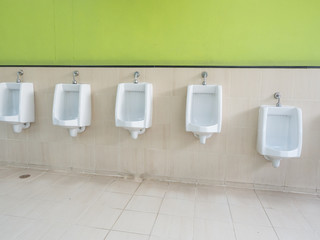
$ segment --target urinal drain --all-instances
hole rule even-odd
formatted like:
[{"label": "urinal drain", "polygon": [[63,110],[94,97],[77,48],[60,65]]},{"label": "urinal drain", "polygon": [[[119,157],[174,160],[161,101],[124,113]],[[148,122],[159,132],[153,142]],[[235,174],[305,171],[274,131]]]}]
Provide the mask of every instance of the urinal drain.
[{"label": "urinal drain", "polygon": [[30,174],[25,174],[18,177],[22,179],[23,179],[27,178],[31,176]]}]

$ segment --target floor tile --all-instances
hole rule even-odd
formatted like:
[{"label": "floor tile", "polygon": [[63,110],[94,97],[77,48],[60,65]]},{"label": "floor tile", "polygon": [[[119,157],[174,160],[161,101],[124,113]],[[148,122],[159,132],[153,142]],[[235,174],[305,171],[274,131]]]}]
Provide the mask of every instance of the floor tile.
[{"label": "floor tile", "polygon": [[42,201],[41,200],[33,199],[20,200],[22,199],[18,200],[17,204],[12,205],[12,206],[7,208],[3,210],[3,214],[8,215],[22,217],[24,216],[31,211],[39,206],[39,203],[40,205]]},{"label": "floor tile", "polygon": [[0,214],[2,214],[11,210],[17,208],[15,207],[21,204],[23,200],[8,196],[9,195],[4,195],[6,196],[0,196]]},{"label": "floor tile", "polygon": [[108,234],[108,230],[92,228],[88,227],[78,226],[72,226],[69,230],[65,232],[59,240],[74,240],[72,239],[81,240],[104,240],[107,234]]},{"label": "floor tile", "polygon": [[107,192],[103,192],[101,195],[94,204],[97,205],[99,205],[111,208],[124,209],[132,197],[133,196],[129,194],[119,193]]},{"label": "floor tile", "polygon": [[237,240],[278,240],[278,238],[275,232],[272,227],[255,226],[249,225],[239,224],[235,223],[234,226],[236,234]]},{"label": "floor tile", "polygon": [[208,202],[224,204],[228,204],[228,201],[226,196],[225,189],[224,187],[205,187],[201,186],[197,188],[197,192],[196,199],[197,197],[197,202]]},{"label": "floor tile", "polygon": [[86,209],[88,207],[87,205],[75,203],[68,200],[61,202],[54,208],[54,212],[52,210],[48,216],[50,220],[53,220],[58,222],[62,222],[75,223],[80,216]]},{"label": "floor tile", "polygon": [[38,196],[43,194],[46,190],[46,186],[42,185],[37,185],[29,182],[20,183],[20,184],[16,186],[20,188],[16,189],[12,190],[14,191],[9,191],[7,194],[7,196],[9,196],[22,199],[37,198]]},{"label": "floor tile", "polygon": [[32,181],[30,183],[36,186],[47,186],[55,183],[61,179],[62,177],[62,175],[57,173],[45,172],[41,175]]},{"label": "floor tile", "polygon": [[24,231],[18,235],[15,239],[16,240],[38,240],[48,232],[52,224],[44,221],[35,221],[31,226]]},{"label": "floor tile", "polygon": [[165,194],[168,188],[168,183],[163,182],[151,181],[144,181],[139,187],[135,193],[135,195],[140,195],[158,197],[164,197]]},{"label": "floor tile", "polygon": [[300,210],[303,214],[316,214],[320,215],[320,198],[304,198],[306,199],[300,198],[296,198],[293,200],[296,208]]},{"label": "floor tile", "polygon": [[303,214],[304,217],[309,224],[312,228],[315,232],[316,231],[320,232],[320,216],[319,214],[315,212],[316,213],[310,214],[311,213],[305,214]]},{"label": "floor tile", "polygon": [[86,182],[91,178],[87,175],[81,174],[72,175],[68,174],[69,175],[62,175],[62,176],[59,180],[54,183],[54,186],[58,186],[73,189],[77,189],[82,186],[85,182]]},{"label": "floor tile", "polygon": [[274,227],[285,228],[298,229],[310,231],[312,228],[303,216],[298,210],[288,210],[270,209],[266,209],[267,214]]},{"label": "floor tile", "polygon": [[10,177],[12,175],[16,176],[17,173],[24,171],[24,169],[20,168],[9,168],[11,167],[5,169],[1,169],[0,174],[0,179],[4,179]]},{"label": "floor tile", "polygon": [[52,217],[55,212],[55,211],[58,207],[60,203],[60,202],[53,201],[49,201],[41,200],[37,205],[37,206],[25,214],[25,217],[38,220],[51,220],[50,218]]},{"label": "floor tile", "polygon": [[244,189],[227,189],[226,191],[228,199],[230,205],[243,206],[247,206],[261,208],[261,204],[254,190]]},{"label": "floor tile", "polygon": [[195,213],[195,217],[205,219],[219,221],[232,222],[232,221],[230,213],[229,206],[225,204],[221,204],[208,202],[198,202],[197,204],[196,202]]},{"label": "floor tile", "polygon": [[265,212],[262,208],[251,207],[245,206],[238,206],[230,205],[230,208],[233,221],[236,223],[244,224],[262,226],[271,226],[270,222]]},{"label": "floor tile", "polygon": [[44,235],[39,238],[39,240],[55,240],[60,239],[63,235],[64,234],[72,227],[72,225],[68,225],[64,223],[63,223],[56,222],[51,224],[48,230]]},{"label": "floor tile", "polygon": [[21,182],[13,182],[9,180],[5,179],[1,179],[0,184],[0,196],[9,196],[7,195],[13,192],[18,192],[19,189],[23,186]]},{"label": "floor tile", "polygon": [[66,187],[58,185],[59,186],[54,185],[50,185],[45,190],[42,195],[39,195],[36,197],[42,200],[53,201],[61,201],[66,200],[72,197],[76,191],[80,188],[80,186],[74,187]]},{"label": "floor tile", "polygon": [[[110,177],[72,173],[60,173],[21,168],[0,168],[0,238],[7,240],[13,239],[18,240],[88,239],[119,240],[195,240],[221,239],[270,240],[320,239],[320,198],[312,195],[243,189],[205,186],[197,186],[193,184],[171,183],[147,180],[140,183],[115,177]],[[19,174],[30,172],[32,177],[28,179],[18,179]]]},{"label": "floor tile", "polygon": [[138,234],[130,233],[115,231],[111,231],[108,235],[106,239],[104,240],[148,240],[149,238],[149,236],[148,235],[144,235]]},{"label": "floor tile", "polygon": [[155,239],[166,239],[187,240],[192,240],[193,234],[193,218],[189,217],[172,216],[159,214],[155,223],[153,230],[151,234]]},{"label": "floor tile", "polygon": [[195,200],[196,192],[196,187],[192,184],[173,183],[170,183],[167,191],[165,197],[168,198],[180,199],[193,201]]},{"label": "floor tile", "polygon": [[158,213],[162,200],[162,198],[146,196],[133,196],[133,197],[129,203],[126,208],[126,210],[132,210],[137,211],[154,213]]},{"label": "floor tile", "polygon": [[275,193],[267,192],[265,191],[261,192],[261,191],[257,193],[257,194],[264,208],[277,209],[287,209],[289,210],[294,209],[296,208],[294,204],[294,199],[291,198],[286,195]]},{"label": "floor tile", "polygon": [[122,193],[133,194],[136,190],[139,187],[140,183],[132,181],[120,180],[118,180],[114,182],[107,188],[107,191],[114,192]]},{"label": "floor tile", "polygon": [[134,233],[143,234],[150,234],[157,215],[152,213],[146,213],[142,212],[130,211],[125,210],[117,221],[113,228],[115,230]]},{"label": "floor tile", "polygon": [[0,226],[1,239],[9,240],[14,239],[20,235],[22,233],[30,228],[34,222],[33,220],[23,218],[7,216]]},{"label": "floor tile", "polygon": [[235,235],[232,224],[218,221],[214,221],[202,219],[195,219],[194,222],[194,240],[218,239],[229,240],[236,240]]},{"label": "floor tile", "polygon": [[93,205],[82,214],[77,222],[79,225],[93,227],[105,229],[111,229],[115,222],[116,222],[122,211],[122,210],[110,208],[104,206],[98,205]]},{"label": "floor tile", "polygon": [[[40,176],[46,173],[44,172],[46,171],[32,169],[26,168],[25,169],[21,169],[21,171],[15,171],[14,169],[13,174],[12,174],[6,177],[6,180],[9,180],[15,182],[28,182],[32,181],[36,179]],[[27,178],[20,178],[21,175],[31,175]]]},{"label": "floor tile", "polygon": [[194,201],[185,200],[177,199],[165,198],[163,201],[159,212],[162,214],[173,215],[178,216],[182,216],[193,217],[194,215],[194,209],[195,205]]},{"label": "floor tile", "polygon": [[[90,202],[94,201],[104,192],[106,188],[109,184],[108,181],[107,181],[102,184],[99,179],[92,179],[91,177],[91,179],[83,184],[74,192],[73,193],[69,199],[70,200],[74,202],[85,204],[87,204]],[[109,179],[110,183],[112,182]],[[94,181],[97,180],[99,181]]]},{"label": "floor tile", "polygon": [[275,229],[278,235],[280,240],[318,240],[320,239],[319,237],[314,231],[298,229],[292,229],[280,228],[276,227]]}]

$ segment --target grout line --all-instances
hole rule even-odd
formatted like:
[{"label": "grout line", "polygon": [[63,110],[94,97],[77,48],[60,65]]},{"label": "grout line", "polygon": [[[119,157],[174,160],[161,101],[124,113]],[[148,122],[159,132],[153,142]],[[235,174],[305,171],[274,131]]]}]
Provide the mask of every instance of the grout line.
[{"label": "grout line", "polygon": [[[123,231],[117,230],[112,230],[114,232],[119,232],[124,233],[137,235],[142,236],[148,236],[150,235],[138,233],[132,232]],[[103,239],[106,240],[107,235],[112,231],[110,230],[109,231],[105,238]],[[106,230],[108,229],[104,229],[102,230]]]},{"label": "grout line", "polygon": [[194,205],[193,216],[193,230],[192,235],[193,233],[192,239],[195,240],[195,225],[196,215],[195,217],[196,207],[198,195],[198,185],[199,187],[198,183],[196,186],[195,193]]},{"label": "grout line", "polygon": [[235,238],[237,240],[236,232],[235,229],[234,222],[231,209],[230,206],[229,199],[227,194],[226,187],[224,187],[224,192],[227,199],[227,200],[229,211],[231,218],[233,230]]},{"label": "grout line", "polygon": [[263,209],[263,210],[265,213],[272,227],[272,228],[276,235],[278,239],[279,240],[280,240],[280,237],[279,237],[277,232],[276,232],[275,228],[272,223],[271,218],[270,220],[269,216],[266,211],[265,208],[262,203],[259,196],[256,191],[255,189],[254,192],[258,199]]},{"label": "grout line", "polygon": [[[294,204],[294,206],[299,213],[300,213],[302,217],[313,231],[315,234],[317,231],[317,229],[316,229],[312,226],[307,218],[303,212],[297,205],[296,200],[295,202],[296,198],[293,198]],[[305,228],[304,230],[306,230]]]},{"label": "grout line", "polygon": [[319,69],[320,67],[316,65],[312,66],[291,65],[287,66],[281,66],[264,65],[260,66],[250,65],[199,65],[147,65],[143,64],[137,65],[80,65],[82,64],[75,65],[69,64],[55,65],[46,65],[36,64],[32,65],[26,64],[14,64],[10,65],[6,64],[2,64],[0,67],[62,67],[60,68],[67,67],[67,68],[72,67],[95,68],[200,68],[204,69],[209,68],[222,68],[241,69],[245,68],[252,69]]},{"label": "grout line", "polygon": [[154,229],[154,227],[158,218],[160,211],[161,208],[166,195],[169,187],[169,184],[167,184],[167,187],[165,193],[162,198],[157,214],[154,222],[150,232],[148,240],[150,240],[152,235],[152,233]]},{"label": "grout line", "polygon": [[[107,187],[112,184],[112,183],[116,181],[116,179],[113,179],[110,183],[106,184],[106,185],[103,190],[104,191],[101,191],[100,195],[96,197],[96,199],[89,204],[87,206],[79,216],[75,219],[74,223],[77,225],[78,225],[77,223],[82,216],[86,213],[88,209],[92,207],[100,198],[106,191]],[[103,229],[105,228],[100,228]],[[89,227],[88,225],[87,227]]]},{"label": "grout line", "polygon": [[119,219],[122,215],[128,205],[131,201],[133,197],[134,197],[136,192],[139,188],[141,185],[143,181],[141,181],[135,190],[131,195],[131,197],[128,201],[127,203],[121,211],[121,212],[118,217],[115,221],[111,227],[109,232],[108,233],[105,237],[104,240],[106,240],[106,239],[111,231],[112,231],[115,225],[118,221]]}]

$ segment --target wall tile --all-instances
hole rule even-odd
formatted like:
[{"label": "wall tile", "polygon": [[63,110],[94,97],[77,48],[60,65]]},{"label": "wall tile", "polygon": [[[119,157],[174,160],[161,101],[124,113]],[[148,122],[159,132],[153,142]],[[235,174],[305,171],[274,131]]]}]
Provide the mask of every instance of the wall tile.
[{"label": "wall tile", "polygon": [[255,98],[259,98],[260,96],[261,80],[261,75],[260,70],[256,69],[250,69],[252,70],[244,69],[231,69],[229,70],[230,86],[230,97],[233,98],[248,98],[250,99]]},{"label": "wall tile", "polygon": [[5,140],[0,140],[0,161],[3,162],[8,161],[7,156],[8,156],[7,153],[7,141]]},{"label": "wall tile", "polygon": [[6,158],[9,163],[23,164],[27,164],[27,160],[28,160],[25,153],[26,153],[27,150],[25,141],[17,140],[8,140],[6,144],[7,148],[7,156]]},{"label": "wall tile", "polygon": [[[293,159],[289,159],[283,160],[288,162],[286,177],[285,181],[285,185],[289,187],[303,188],[310,189],[316,189],[317,185],[318,169],[317,170],[318,162],[319,164],[318,158],[314,159],[310,159],[306,158],[301,159],[291,158]],[[304,177],[307,176],[309,177]]]},{"label": "wall tile", "polygon": [[210,152],[200,151],[196,154],[195,158],[195,162],[194,166],[196,174],[196,178],[199,179],[204,179],[208,180],[208,179],[216,181],[224,181],[225,179],[225,172],[226,164],[227,160],[225,155],[220,155],[213,152]]},{"label": "wall tile", "polygon": [[0,122],[0,139],[4,139],[3,140],[7,139],[7,127],[8,123],[4,122]]},{"label": "wall tile", "polygon": [[[230,184],[283,189],[284,185],[289,189],[305,189],[309,191],[320,188],[319,148],[317,144],[320,140],[320,94],[320,69],[236,69],[214,68],[83,68],[70,67],[66,68],[24,68],[23,82],[34,82],[36,122],[20,134],[13,133],[12,126],[6,123],[0,123],[0,137],[1,147],[0,160],[15,164],[45,166],[53,169],[87,171],[106,174],[120,174],[138,177],[153,177],[186,181],[218,182]],[[282,160],[279,169],[274,169],[270,163],[257,153],[256,145],[259,104],[276,104],[273,94],[276,90],[282,93],[282,104],[301,107],[303,114],[303,146],[301,158]],[[188,84],[202,84],[201,74],[204,70],[208,72],[207,84],[218,84],[223,86],[223,120],[221,133],[214,134],[204,146],[189,132],[185,131],[186,96]],[[153,111],[153,126],[134,141],[127,130],[115,127],[114,119],[117,85],[121,82],[133,82],[135,70],[140,72],[139,82],[151,82],[154,88]],[[77,69],[81,75],[77,78],[79,83],[87,83],[91,85],[92,93],[92,124],[76,138],[71,138],[66,128],[52,125],[52,109],[55,83],[72,83],[72,74]],[[0,68],[0,82],[14,82],[19,68],[13,67]]]},{"label": "wall tile", "polygon": [[153,100],[153,110],[152,123],[155,124],[170,124],[172,116],[172,112],[171,108],[172,102],[172,97],[166,96],[161,96],[159,97],[154,97]]},{"label": "wall tile", "polygon": [[94,148],[94,166],[96,171],[99,172],[117,172],[121,170],[119,166],[119,148],[105,145],[102,145],[96,144]]},{"label": "wall tile", "polygon": [[172,96],[173,80],[174,73],[174,69],[170,68],[148,68],[145,70],[146,78],[146,82],[152,83],[153,85],[153,95],[154,97],[165,96]]},{"label": "wall tile", "polygon": [[303,100],[315,100],[319,101],[320,99],[319,93],[320,87],[319,74],[319,70],[315,69],[300,69],[295,71],[293,86],[293,97],[294,99]]},{"label": "wall tile", "polygon": [[150,149],[146,149],[145,152],[144,160],[145,170],[145,174],[151,176],[162,176],[160,177],[168,176],[168,167],[167,151],[161,150]]},{"label": "wall tile", "polygon": [[257,131],[256,129],[248,128],[230,128],[232,127],[228,128],[227,139],[227,153],[230,154],[237,154],[248,155],[248,156],[252,155],[256,153],[256,145]]},{"label": "wall tile", "polygon": [[168,149],[169,147],[169,141],[166,140],[169,139],[170,139],[170,125],[168,124],[153,124],[152,127],[145,132],[145,147],[155,149]]},{"label": "wall tile", "polygon": [[230,182],[251,183],[253,182],[254,162],[254,160],[252,156],[242,155],[227,155],[226,162],[225,175],[225,181]]},{"label": "wall tile", "polygon": [[267,160],[261,155],[257,153],[255,157],[254,158],[254,184],[260,185],[279,186],[284,186],[288,162],[284,160],[280,162],[280,166],[279,168],[275,168],[272,166],[272,162]]},{"label": "wall tile", "polygon": [[196,179],[196,171],[195,167],[196,163],[195,158],[195,154],[194,152],[182,151],[170,151],[169,154],[169,163],[171,167],[170,171],[171,177],[189,179]]},{"label": "wall tile", "polygon": [[275,92],[280,92],[281,94],[281,98],[284,102],[287,99],[291,99],[292,97],[295,72],[296,70],[289,71],[286,69],[263,69],[262,71],[261,69],[262,77],[261,75],[262,80],[261,93],[261,100],[268,100],[273,99],[273,96]]},{"label": "wall tile", "polygon": [[235,99],[234,98],[227,100],[227,101],[229,113],[228,118],[228,127],[246,127],[257,128],[258,126],[259,107],[260,105],[258,100],[246,99]]},{"label": "wall tile", "polygon": [[188,85],[197,85],[202,84],[201,73],[201,69],[197,68],[176,68],[178,69],[174,69],[173,92],[173,96],[182,96],[186,97],[187,95],[187,89]]}]

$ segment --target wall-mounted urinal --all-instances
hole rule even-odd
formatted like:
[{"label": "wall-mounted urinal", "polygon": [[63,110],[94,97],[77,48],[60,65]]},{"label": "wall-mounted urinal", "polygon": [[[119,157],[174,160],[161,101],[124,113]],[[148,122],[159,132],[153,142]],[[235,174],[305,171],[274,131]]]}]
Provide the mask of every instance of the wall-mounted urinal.
[{"label": "wall-mounted urinal", "polygon": [[188,85],[186,108],[186,132],[193,132],[194,136],[198,138],[202,144],[206,144],[206,139],[211,137],[213,133],[221,132],[222,112],[222,87],[219,85],[206,85],[207,72],[202,72],[203,81],[202,85]]},{"label": "wall-mounted urinal", "polygon": [[273,167],[277,168],[280,164],[280,160],[283,158],[295,158],[300,157],[302,146],[302,113],[300,108],[289,106],[280,106],[280,97],[279,93],[275,93],[275,96],[278,100],[277,106],[261,105],[259,111],[258,134],[257,139],[257,151],[267,159],[272,162]]},{"label": "wall-mounted urinal", "polygon": [[143,134],[147,128],[150,128],[152,124],[152,108],[153,92],[153,88],[151,83],[138,83],[139,72],[135,72],[134,77],[134,83],[121,83],[118,85],[117,92],[115,112],[115,122],[117,127],[121,127],[129,131],[133,139],[137,139],[139,134]]},{"label": "wall-mounted urinal", "polygon": [[0,121],[7,122],[13,125],[13,131],[19,134],[22,130],[30,127],[30,123],[35,121],[34,102],[34,92],[33,83],[22,83],[20,78],[23,74],[23,70],[19,70],[17,74],[17,79],[16,83],[12,83],[8,82],[4,83],[0,83]]},{"label": "wall-mounted urinal", "polygon": [[53,115],[52,113],[53,124],[64,127],[69,129],[69,132],[72,137],[76,137],[78,133],[85,131],[86,126],[90,126],[91,122],[91,88],[90,84],[77,84],[75,77],[79,75],[78,71],[73,72],[73,84],[57,84],[55,87],[53,106]]}]

